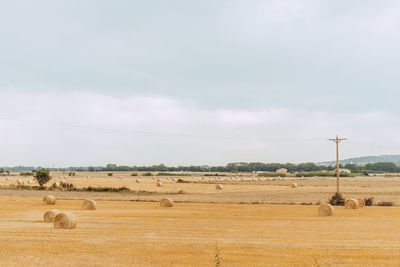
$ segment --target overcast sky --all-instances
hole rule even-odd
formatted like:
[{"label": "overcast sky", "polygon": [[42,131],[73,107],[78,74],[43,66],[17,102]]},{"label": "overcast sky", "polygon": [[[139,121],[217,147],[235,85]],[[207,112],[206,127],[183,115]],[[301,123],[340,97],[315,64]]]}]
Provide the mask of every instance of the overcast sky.
[{"label": "overcast sky", "polygon": [[290,162],[326,161],[335,159],[335,146],[326,140],[337,135],[351,139],[341,146],[342,157],[388,154],[400,154],[400,92],[400,1],[300,1],[296,0],[254,1],[186,1],[97,1],[16,1],[0,2],[0,165],[80,166],[113,163],[121,165],[147,165],[163,163],[170,165],[221,165],[237,161]]}]

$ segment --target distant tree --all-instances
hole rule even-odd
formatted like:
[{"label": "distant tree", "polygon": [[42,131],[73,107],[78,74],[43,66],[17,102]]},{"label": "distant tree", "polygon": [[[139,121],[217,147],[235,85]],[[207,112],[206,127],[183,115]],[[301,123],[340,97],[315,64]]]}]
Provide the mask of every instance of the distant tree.
[{"label": "distant tree", "polygon": [[94,172],[95,170],[95,168],[93,167],[88,167],[88,171],[90,172]]},{"label": "distant tree", "polygon": [[43,188],[45,184],[51,180],[51,177],[49,173],[49,170],[45,169],[41,169],[36,171],[34,177],[40,186],[42,188]]},{"label": "distant tree", "polygon": [[4,169],[2,168],[0,168],[0,173],[3,173],[4,171]]}]

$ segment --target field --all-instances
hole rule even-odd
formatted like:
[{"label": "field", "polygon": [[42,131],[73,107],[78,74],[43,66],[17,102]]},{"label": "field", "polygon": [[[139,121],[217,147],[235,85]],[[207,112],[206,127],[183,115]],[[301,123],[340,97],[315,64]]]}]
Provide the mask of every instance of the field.
[{"label": "field", "polygon": [[[116,187],[125,186],[136,191],[127,193],[85,192],[22,190],[14,187],[19,176],[11,176],[10,182],[0,176],[0,236],[0,266],[215,266],[219,260],[222,266],[400,266],[400,233],[398,229],[400,218],[400,207],[367,207],[355,210],[348,210],[343,207],[335,207],[335,214],[331,217],[317,217],[317,202],[327,200],[335,190],[335,178],[312,178],[299,180],[294,178],[258,180],[250,175],[202,179],[202,176],[180,177],[191,183],[177,183],[163,177],[163,187],[157,187],[152,177],[145,178],[139,183],[127,173],[115,173],[112,178],[103,173],[77,173],[77,177],[66,180],[80,188],[90,186],[104,187],[109,186]],[[365,178],[342,178],[342,191],[345,196],[373,197],[378,201],[385,200],[400,203],[400,182],[398,178],[369,177]],[[77,229],[67,230],[54,229],[52,224],[43,222],[44,211],[55,208],[64,211],[72,211],[78,218]],[[84,198],[91,198],[97,200],[97,211],[82,210],[81,205]],[[165,194],[177,201],[173,208],[161,208],[158,202]],[[55,206],[44,205],[41,200],[42,195],[53,193],[58,199]],[[54,181],[61,179],[62,173],[53,173]],[[215,190],[215,183],[223,183],[223,190]],[[293,182],[299,183],[299,188],[289,188]],[[23,177],[24,185],[31,178]],[[311,202],[315,205],[297,205]]]}]

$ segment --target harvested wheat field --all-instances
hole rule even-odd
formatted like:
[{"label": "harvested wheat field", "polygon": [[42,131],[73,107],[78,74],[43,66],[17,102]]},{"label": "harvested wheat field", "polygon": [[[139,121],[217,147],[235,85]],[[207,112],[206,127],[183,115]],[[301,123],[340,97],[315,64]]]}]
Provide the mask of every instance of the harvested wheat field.
[{"label": "harvested wheat field", "polygon": [[336,206],[334,217],[318,217],[317,206],[310,206],[214,204],[187,204],[177,203],[171,208],[162,208],[158,203],[119,201],[97,201],[97,211],[82,210],[81,200],[58,200],[54,208],[73,213],[78,221],[76,229],[55,229],[51,223],[43,222],[43,214],[49,209],[40,198],[0,197],[0,266],[46,266],[50,265],[73,266],[214,266],[217,247],[219,259],[223,266],[399,266],[400,233],[398,229],[400,218],[400,207],[366,207],[362,209],[351,210]]}]

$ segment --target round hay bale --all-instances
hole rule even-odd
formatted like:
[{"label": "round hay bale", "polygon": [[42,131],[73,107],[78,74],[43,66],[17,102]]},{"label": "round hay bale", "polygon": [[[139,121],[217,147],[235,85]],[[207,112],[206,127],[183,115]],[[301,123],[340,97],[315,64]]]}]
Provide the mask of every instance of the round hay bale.
[{"label": "round hay bale", "polygon": [[357,199],[353,198],[350,198],[345,200],[345,208],[348,209],[358,209],[359,207],[359,203]]},{"label": "round hay bale", "polygon": [[222,190],[223,189],[223,185],[221,184],[217,184],[216,187],[217,190]]},{"label": "round hay bale", "polygon": [[52,223],[54,222],[54,218],[60,213],[58,210],[48,210],[50,211],[46,211],[44,215],[44,222],[48,222]]},{"label": "round hay bale", "polygon": [[23,183],[22,179],[18,179],[17,182],[18,185],[22,185]]},{"label": "round hay bale", "polygon": [[29,180],[28,183],[28,184],[32,185],[33,184],[33,180]]},{"label": "round hay bale", "polygon": [[365,207],[365,202],[363,198],[357,197],[356,196],[357,202],[358,200],[359,206],[360,208]]},{"label": "round hay bale", "polygon": [[52,195],[48,195],[44,196],[42,200],[43,200],[43,202],[47,205],[55,205],[56,201],[56,197]]},{"label": "round hay bale", "polygon": [[334,212],[334,207],[331,205],[327,203],[324,203],[320,205],[318,209],[318,216],[332,216]]},{"label": "round hay bale", "polygon": [[174,201],[172,199],[168,197],[165,197],[161,199],[160,204],[161,207],[173,207]]},{"label": "round hay bale", "polygon": [[54,228],[59,229],[72,229],[76,228],[77,222],[75,215],[69,212],[64,212],[57,214],[54,219]]},{"label": "round hay bale", "polygon": [[293,183],[291,186],[291,188],[297,188],[298,187],[297,183]]},{"label": "round hay bale", "polygon": [[160,181],[158,182],[157,183],[157,187],[162,187],[162,185],[163,185],[161,181]]},{"label": "round hay bale", "polygon": [[96,202],[93,200],[84,200],[82,204],[82,208],[86,210],[96,210]]},{"label": "round hay bale", "polygon": [[62,184],[66,184],[66,180],[64,179],[62,180],[61,181]]},{"label": "round hay bale", "polygon": [[162,182],[162,179],[160,178],[157,179],[158,182]]},{"label": "round hay bale", "polygon": [[10,177],[8,177],[7,176],[6,181],[10,181]]},{"label": "round hay bale", "polygon": [[140,177],[139,179],[138,177],[136,180],[136,183],[140,183],[141,181]]},{"label": "round hay bale", "polygon": [[57,188],[60,187],[60,182],[58,180],[55,184],[55,185]]}]

